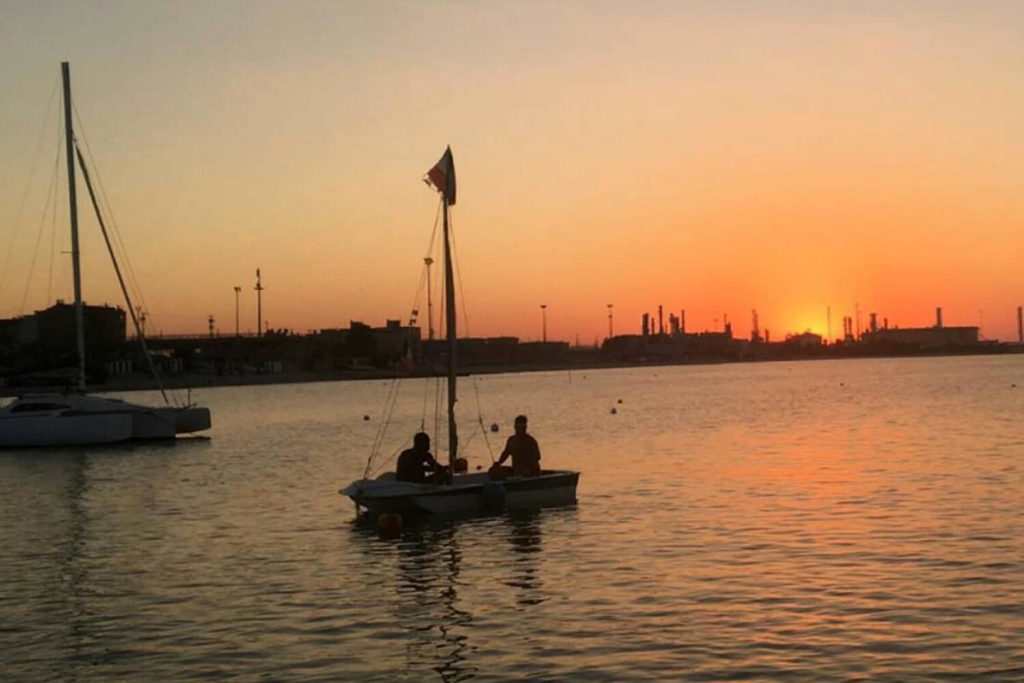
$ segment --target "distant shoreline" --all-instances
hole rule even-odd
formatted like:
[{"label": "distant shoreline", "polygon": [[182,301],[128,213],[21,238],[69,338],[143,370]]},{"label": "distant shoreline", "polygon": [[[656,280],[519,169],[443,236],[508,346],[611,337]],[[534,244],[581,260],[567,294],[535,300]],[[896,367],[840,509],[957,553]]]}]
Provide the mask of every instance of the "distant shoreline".
[{"label": "distant shoreline", "polygon": [[[894,358],[922,358],[1017,354],[1024,353],[1023,345],[1018,348],[993,350],[974,350],[970,351],[873,355],[830,355],[782,358],[665,360],[652,360],[627,362],[536,364],[509,366],[481,366],[466,368],[459,372],[460,376],[513,373],[579,371],[630,368],[648,368],[677,366],[763,363],[805,361]],[[417,379],[443,377],[441,373],[422,371],[398,374],[392,369],[366,369],[316,372],[295,370],[275,373],[221,374],[188,373],[160,378],[166,390],[180,390],[225,387],[368,380]],[[138,373],[113,378],[102,384],[89,385],[88,390],[94,393],[111,393],[137,391],[154,391],[158,389],[152,378]],[[71,390],[69,386],[0,386],[0,398],[35,393],[64,393]]]}]

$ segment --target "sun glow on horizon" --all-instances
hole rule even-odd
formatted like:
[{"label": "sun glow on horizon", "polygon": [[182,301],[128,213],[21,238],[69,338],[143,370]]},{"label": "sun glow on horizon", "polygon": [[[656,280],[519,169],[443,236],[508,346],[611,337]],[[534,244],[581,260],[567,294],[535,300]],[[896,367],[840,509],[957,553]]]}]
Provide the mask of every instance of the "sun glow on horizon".
[{"label": "sun glow on horizon", "polygon": [[[805,331],[840,339],[845,315],[866,328],[870,312],[901,327],[928,326],[941,306],[948,325],[980,325],[986,338],[1016,339],[1016,307],[1024,302],[1018,255],[1024,252],[1024,156],[1024,83],[1017,74],[1024,52],[1016,27],[1024,23],[1024,5],[976,3],[935,7],[861,5],[824,8],[815,2],[648,4],[635,8],[609,2],[511,3],[402,7],[253,0],[242,25],[230,3],[199,6],[187,17],[162,4],[105,5],[88,14],[21,4],[0,27],[0,70],[13,106],[0,108],[0,202],[1,249],[17,254],[3,274],[0,318],[70,299],[65,218],[45,227],[30,203],[18,214],[59,61],[72,46],[72,91],[151,314],[166,333],[205,333],[209,314],[223,333],[234,329],[237,285],[242,329],[255,329],[254,268],[264,274],[264,316],[273,327],[302,331],[409,318],[417,283],[437,208],[436,196],[419,181],[450,143],[460,188],[454,223],[470,335],[540,339],[545,303],[548,339],[591,344],[608,336],[608,303],[613,303],[614,334],[639,334],[642,314],[686,315],[687,331],[721,330],[727,317],[737,338],[750,337],[753,309],[774,341]],[[83,250],[89,303],[121,301],[91,226]],[[41,206],[48,187],[40,171],[28,196]],[[79,212],[90,221],[84,192],[79,187]]]}]

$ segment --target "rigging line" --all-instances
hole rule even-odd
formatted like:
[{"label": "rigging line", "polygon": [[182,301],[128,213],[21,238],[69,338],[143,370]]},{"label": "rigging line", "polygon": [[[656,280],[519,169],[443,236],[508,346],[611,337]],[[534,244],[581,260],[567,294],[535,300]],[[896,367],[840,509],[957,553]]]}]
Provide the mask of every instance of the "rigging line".
[{"label": "rigging line", "polygon": [[[432,259],[435,264],[439,260],[434,257],[434,244],[437,234],[441,208],[439,203],[438,211],[436,215],[430,239],[426,253],[426,257]],[[429,277],[430,269],[424,260],[424,270],[425,274],[420,278],[411,310],[419,310],[419,306],[425,283]],[[428,331],[433,322],[429,317],[429,301],[428,304]],[[427,287],[430,288],[430,283],[427,283]]]},{"label": "rigging line", "polygon": [[365,473],[363,478],[377,477],[387,463],[397,460],[398,455],[403,449],[404,444],[397,447],[392,453],[390,458],[377,464],[377,466]]},{"label": "rigging line", "polygon": [[364,479],[368,476],[375,459],[379,456],[381,448],[391,422],[393,412],[401,387],[401,380],[396,376],[389,385],[384,407],[380,426],[374,440],[364,473]]},{"label": "rigging line", "polygon": [[[26,304],[31,287],[33,277],[38,253],[48,213],[51,209],[52,204],[52,211],[56,212],[57,194],[56,188],[58,180],[58,173],[54,173],[49,184],[45,202],[43,215],[41,216],[39,226],[37,230],[36,240],[30,264],[24,292],[21,303],[19,315],[24,315]],[[59,163],[59,151],[58,156],[57,163]]]},{"label": "rigging line", "polygon": [[389,388],[389,395],[386,401],[385,414],[382,426],[378,433],[379,438],[375,441],[374,451],[368,461],[364,473],[364,479],[377,474],[384,465],[394,460],[398,452],[402,449],[401,444],[392,454],[391,458],[382,462],[378,461],[385,436],[390,425],[401,386],[401,379],[397,374]]},{"label": "rigging line", "polygon": [[[462,312],[463,316],[465,331],[465,336],[469,337],[469,327],[468,312],[459,262],[457,244],[451,218],[450,216],[449,229],[453,255],[453,259],[459,290],[459,297],[463,310]],[[477,416],[487,447],[489,455],[494,462],[493,451],[491,447],[487,433],[483,426],[482,408],[479,389],[478,378],[474,373],[471,384],[474,390],[474,394],[477,408]]]},{"label": "rigging line", "polygon": [[[54,266],[57,248],[57,208],[55,199],[53,212],[51,214],[50,237],[50,260],[48,273],[46,303],[47,307],[52,299],[53,284]],[[59,194],[59,191],[54,194]]]},{"label": "rigging line", "polygon": [[[30,168],[29,178],[20,200],[14,223],[14,231],[11,237],[0,274],[0,292],[2,292],[9,268],[10,261],[16,241],[21,229],[24,211],[31,188],[35,178],[36,167],[41,156],[41,152],[54,101],[60,85],[60,79],[56,78],[42,123],[33,158]],[[60,156],[60,141],[62,134],[58,127],[58,163]]]},{"label": "rigging line", "polygon": [[440,434],[443,411],[442,406],[443,399],[446,393],[446,378],[443,383],[439,376],[434,383],[435,391],[434,419],[433,432],[438,443],[443,443],[440,438]]},{"label": "rigging line", "polygon": [[58,135],[58,152],[55,156],[52,174],[56,179],[54,193],[54,207],[51,215],[50,246],[50,259],[47,286],[47,295],[45,303],[47,307],[52,299],[54,266],[58,249],[57,244],[57,233],[58,197],[62,196],[61,188],[64,186],[59,171],[60,162],[62,155],[60,149],[62,146],[59,144],[61,135]]},{"label": "rigging line", "polygon": [[[135,273],[134,267],[120,231],[109,200],[85,131],[85,127],[73,100],[72,103],[73,113],[78,124],[78,135],[82,140],[91,165],[95,172],[102,203],[102,210],[90,186],[90,192],[103,235],[110,253],[118,280],[125,295],[127,305],[150,370],[154,377],[165,403],[171,404],[147,346],[138,321],[138,314],[142,311],[147,311],[147,318],[153,326],[159,328],[159,321],[148,312],[149,307]],[[114,252],[115,246],[124,264],[128,279],[127,287]],[[104,213],[108,218],[114,234],[114,245],[112,245],[102,217]],[[82,152],[76,141],[75,147],[84,175],[88,176],[82,156]],[[172,391],[171,395],[176,405],[181,406],[185,403],[177,392]],[[132,308],[132,299],[140,303],[140,307]]]},{"label": "rigging line", "polygon": [[[488,454],[493,464],[495,461],[494,452],[490,443],[487,431],[485,427],[482,415],[478,413],[478,422],[487,450]],[[479,395],[477,399],[479,406]]]},{"label": "rigging line", "polygon": [[429,397],[429,393],[431,385],[430,379],[427,379],[424,383],[423,401],[421,410],[420,431],[426,431],[426,417],[428,413]]},{"label": "rigging line", "polygon": [[52,214],[51,229],[50,262],[47,290],[47,296],[46,303],[48,306],[52,296],[52,287],[54,264],[58,250],[56,240],[58,206],[59,202],[57,198],[64,195],[61,191],[66,183],[66,177],[59,173],[60,162],[62,157],[62,146],[60,143],[63,135],[58,129],[57,142],[57,146],[58,150],[55,156],[52,174],[56,179],[56,188],[54,192],[54,209]]},{"label": "rigging line", "polygon": [[388,393],[384,403],[382,418],[379,426],[376,432],[364,470],[364,479],[371,467],[374,460],[379,452],[380,445],[388,428],[389,422],[389,411],[392,393],[394,392],[394,386],[392,382],[388,387]]},{"label": "rigging line", "polygon": [[[63,264],[58,269],[60,280],[57,290],[61,293],[73,292],[73,276],[70,259],[63,260],[59,258],[58,263]],[[62,173],[57,173],[57,169],[60,165],[60,161],[63,157],[63,152],[59,151],[55,165],[54,173],[58,176],[58,185],[55,196],[59,198],[69,196],[67,188],[67,175]],[[57,199],[56,203],[58,210],[55,214],[55,221],[60,225],[70,225],[69,205]],[[58,246],[53,247],[54,256],[70,254],[70,244],[66,252]],[[69,233],[65,233],[60,237],[63,244],[63,239],[69,237]],[[65,147],[58,143],[58,147]],[[73,299],[73,293],[69,298]]]},{"label": "rigging line", "polygon": [[127,306],[149,367],[165,403],[170,404],[157,370],[147,346],[143,335],[127,289],[101,214],[82,153],[76,143],[75,150],[85,183],[87,188],[109,253],[113,263],[115,272],[125,298]]},{"label": "rigging line", "polygon": [[429,269],[425,263],[424,263],[413,300],[412,304],[410,307],[410,325],[418,321],[418,314],[420,310],[419,306],[422,294],[427,277],[428,277]]},{"label": "rigging line", "polygon": [[85,128],[77,109],[73,100],[72,106],[78,126],[78,134],[82,139],[90,164],[90,168],[94,169],[102,205],[103,213],[107,216],[114,235],[114,241],[120,258],[125,264],[125,268],[132,293],[135,300],[139,301],[144,309],[149,308],[135,274],[135,270],[130,258],[110,202],[105,191],[105,187],[87,137],[85,133]]},{"label": "rigging line", "polygon": [[475,426],[469,435],[465,440],[465,444],[460,444],[460,446],[463,446],[463,453],[465,453],[465,450],[476,436],[479,433],[483,434],[486,431],[482,429],[482,425],[478,425],[480,426]]}]

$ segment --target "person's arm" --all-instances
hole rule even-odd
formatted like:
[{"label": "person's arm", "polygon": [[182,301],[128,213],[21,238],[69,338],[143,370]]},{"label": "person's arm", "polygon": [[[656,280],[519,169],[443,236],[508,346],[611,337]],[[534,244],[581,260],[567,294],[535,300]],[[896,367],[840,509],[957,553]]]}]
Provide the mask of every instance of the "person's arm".
[{"label": "person's arm", "polygon": [[509,456],[511,452],[510,446],[512,438],[513,437],[509,437],[503,450],[495,464],[496,466],[500,466]]}]

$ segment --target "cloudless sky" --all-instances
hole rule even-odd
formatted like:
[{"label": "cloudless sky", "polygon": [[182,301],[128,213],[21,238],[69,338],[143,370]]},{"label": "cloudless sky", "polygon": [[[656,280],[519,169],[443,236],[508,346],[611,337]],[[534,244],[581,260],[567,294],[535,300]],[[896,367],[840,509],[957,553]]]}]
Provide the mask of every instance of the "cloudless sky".
[{"label": "cloudless sky", "polygon": [[[613,304],[615,333],[638,333],[642,312],[686,310],[687,330],[719,329],[727,315],[737,336],[748,337],[752,308],[775,339],[808,329],[825,334],[829,306],[833,337],[856,306],[902,327],[931,325],[939,305],[947,325],[980,325],[984,338],[1016,339],[1016,307],[1024,303],[1024,39],[1024,2],[818,2],[791,0],[621,3],[612,1],[360,2],[292,0],[98,1],[0,0],[0,317],[19,315],[71,297],[65,198],[54,216],[43,209],[58,148],[59,62],[70,61],[75,107],[150,313],[152,332],[204,332],[211,313],[221,333],[234,332],[235,286],[241,286],[241,328],[255,329],[255,268],[263,272],[265,318],[272,327],[299,331],[410,318],[437,211],[437,196],[420,179],[451,143],[460,190],[453,217],[469,335],[541,337],[541,304],[547,304],[548,338],[589,344],[608,335],[607,304]],[[85,298],[90,304],[121,301],[81,186]]]}]

